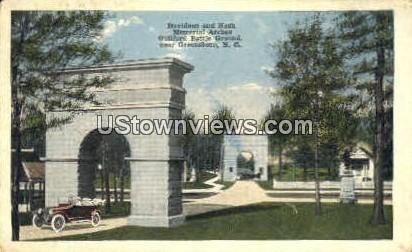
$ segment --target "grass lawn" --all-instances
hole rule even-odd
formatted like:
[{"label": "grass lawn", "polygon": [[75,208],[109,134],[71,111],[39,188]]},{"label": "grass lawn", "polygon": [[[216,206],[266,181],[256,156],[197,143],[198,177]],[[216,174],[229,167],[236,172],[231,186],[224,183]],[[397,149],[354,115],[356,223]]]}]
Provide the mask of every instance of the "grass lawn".
[{"label": "grass lawn", "polygon": [[93,233],[56,238],[55,240],[249,240],[288,239],[392,239],[392,206],[386,206],[385,208],[389,221],[388,225],[372,226],[368,222],[372,212],[372,205],[352,205],[332,203],[323,203],[322,208],[322,214],[319,218],[314,216],[314,203],[302,203],[294,204],[298,212],[296,213],[290,205],[278,203],[262,203],[259,204],[227,209],[189,217],[184,225],[174,228],[150,228],[129,226]]},{"label": "grass lawn", "polygon": [[185,182],[183,188],[186,189],[201,189],[212,188],[213,186],[208,185],[204,183],[204,182],[217,176],[216,174],[211,173],[203,171],[200,171],[198,175],[198,180],[195,182]]},{"label": "grass lawn", "polygon": [[[131,181],[130,176],[125,176],[124,179],[124,188],[126,189],[130,189],[130,187]],[[101,187],[101,178],[100,175],[96,176],[94,183],[96,189],[100,189]],[[110,176],[109,179],[109,186],[110,188],[114,188],[114,181],[113,176]],[[117,182],[117,187],[120,188],[120,179],[118,179]]]},{"label": "grass lawn", "polygon": [[225,190],[229,188],[235,184],[235,182],[233,181],[217,181],[216,184],[220,184],[223,185],[223,186],[222,190]]},{"label": "grass lawn", "polygon": [[102,212],[102,217],[103,219],[108,218],[125,217],[130,215],[131,202],[116,202],[118,203],[111,202],[111,207],[110,212],[106,213],[105,208],[104,206],[100,208]]},{"label": "grass lawn", "polygon": [[[272,165],[274,166],[269,166],[269,169],[272,169],[272,173],[274,178],[278,181],[313,181],[315,177],[314,170],[314,168],[309,168],[308,167],[306,176],[305,176],[303,168],[299,168],[297,167],[293,168],[292,166],[286,165],[282,168],[282,172],[280,174],[279,171],[278,165]],[[319,168],[319,177],[321,181],[328,180],[339,180],[338,176],[334,177],[330,177],[328,174],[328,169],[326,168]]]},{"label": "grass lawn", "polygon": [[274,180],[270,179],[266,181],[255,181],[262,189],[267,190],[273,190],[273,181]]}]

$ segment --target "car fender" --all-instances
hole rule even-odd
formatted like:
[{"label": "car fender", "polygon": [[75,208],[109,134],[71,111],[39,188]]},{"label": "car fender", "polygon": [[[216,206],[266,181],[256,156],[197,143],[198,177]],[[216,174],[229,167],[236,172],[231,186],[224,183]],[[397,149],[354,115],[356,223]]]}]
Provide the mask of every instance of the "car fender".
[{"label": "car fender", "polygon": [[101,216],[102,214],[100,210],[96,209],[92,211],[92,214],[96,212],[97,213]]}]

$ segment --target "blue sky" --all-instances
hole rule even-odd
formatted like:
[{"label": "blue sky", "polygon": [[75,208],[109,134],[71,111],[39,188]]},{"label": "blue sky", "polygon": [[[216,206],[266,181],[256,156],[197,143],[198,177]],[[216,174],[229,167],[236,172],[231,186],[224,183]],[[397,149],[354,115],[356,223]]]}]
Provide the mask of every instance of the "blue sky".
[{"label": "blue sky", "polygon": [[[122,60],[168,57],[175,57],[183,60],[195,66],[195,70],[185,77],[184,86],[187,90],[186,105],[191,110],[199,117],[212,112],[218,105],[223,103],[233,108],[237,118],[244,118],[261,119],[271,102],[275,101],[271,95],[277,88],[276,81],[265,74],[264,69],[275,64],[276,56],[269,47],[270,43],[286,38],[287,29],[298,21],[303,21],[314,13],[307,12],[261,12],[257,13],[249,12],[149,12],[114,12],[112,17],[107,19],[102,39],[115,52],[120,51],[123,55]],[[216,23],[220,22],[235,23],[236,27],[235,32],[242,37],[242,48],[201,48],[169,49],[159,48],[158,35],[167,35],[171,33],[165,26],[169,23]]]}]

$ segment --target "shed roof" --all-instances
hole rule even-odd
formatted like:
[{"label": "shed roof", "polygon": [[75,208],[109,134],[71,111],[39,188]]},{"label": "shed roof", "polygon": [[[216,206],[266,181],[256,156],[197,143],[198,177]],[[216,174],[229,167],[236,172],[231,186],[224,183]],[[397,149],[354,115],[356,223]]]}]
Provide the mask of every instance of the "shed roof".
[{"label": "shed roof", "polygon": [[45,173],[45,163],[43,162],[22,162],[22,167],[23,171],[21,174],[20,182],[21,181],[27,182],[32,181],[44,181]]}]

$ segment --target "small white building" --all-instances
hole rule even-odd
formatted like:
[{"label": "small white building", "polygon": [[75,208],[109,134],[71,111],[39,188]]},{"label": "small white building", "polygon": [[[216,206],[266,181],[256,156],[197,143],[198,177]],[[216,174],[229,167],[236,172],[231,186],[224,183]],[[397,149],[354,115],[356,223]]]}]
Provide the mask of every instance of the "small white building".
[{"label": "small white building", "polygon": [[357,146],[350,154],[350,167],[346,167],[342,161],[339,168],[339,173],[342,174],[347,170],[351,170],[354,174],[355,182],[364,182],[373,180],[374,166],[373,158],[370,153],[364,148]]}]

